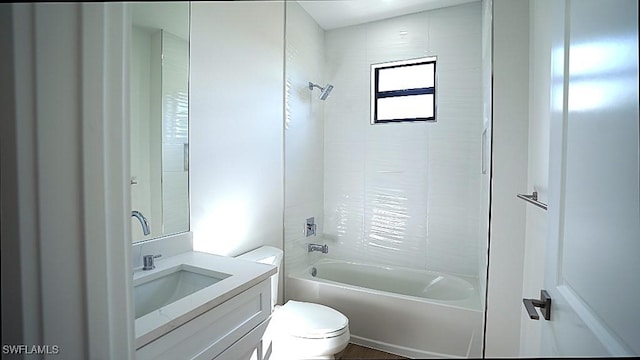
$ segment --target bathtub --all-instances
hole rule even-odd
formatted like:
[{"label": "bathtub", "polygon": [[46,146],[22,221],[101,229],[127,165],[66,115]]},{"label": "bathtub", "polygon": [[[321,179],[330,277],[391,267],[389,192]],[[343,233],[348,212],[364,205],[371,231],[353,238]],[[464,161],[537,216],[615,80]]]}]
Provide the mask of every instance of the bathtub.
[{"label": "bathtub", "polygon": [[324,258],[302,271],[287,276],[287,298],[323,304],[337,309],[348,317],[351,334],[351,342],[408,357],[421,358],[448,358],[481,357],[483,313],[476,279],[428,271],[396,267],[386,267]]}]

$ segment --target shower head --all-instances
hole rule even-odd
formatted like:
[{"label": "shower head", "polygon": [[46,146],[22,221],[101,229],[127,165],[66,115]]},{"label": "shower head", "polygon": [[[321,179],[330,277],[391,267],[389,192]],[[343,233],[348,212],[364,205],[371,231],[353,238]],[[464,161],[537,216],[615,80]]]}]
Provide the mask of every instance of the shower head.
[{"label": "shower head", "polygon": [[334,87],[334,86],[328,83],[324,88],[318,85],[311,82],[309,82],[309,90],[313,90],[315,86],[321,90],[321,93],[319,97],[320,100],[326,100],[326,99],[329,95]]},{"label": "shower head", "polygon": [[324,89],[323,89],[319,98],[320,100],[324,100],[328,97],[332,90],[334,86],[330,84],[327,84]]}]

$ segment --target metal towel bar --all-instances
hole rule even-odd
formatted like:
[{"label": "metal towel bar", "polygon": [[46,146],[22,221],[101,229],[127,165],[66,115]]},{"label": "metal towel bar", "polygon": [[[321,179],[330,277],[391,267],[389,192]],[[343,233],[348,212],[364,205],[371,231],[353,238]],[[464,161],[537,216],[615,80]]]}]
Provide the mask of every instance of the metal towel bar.
[{"label": "metal towel bar", "polygon": [[545,210],[547,210],[547,204],[538,201],[538,194],[535,190],[531,195],[521,194],[517,194],[517,197],[537,206]]}]

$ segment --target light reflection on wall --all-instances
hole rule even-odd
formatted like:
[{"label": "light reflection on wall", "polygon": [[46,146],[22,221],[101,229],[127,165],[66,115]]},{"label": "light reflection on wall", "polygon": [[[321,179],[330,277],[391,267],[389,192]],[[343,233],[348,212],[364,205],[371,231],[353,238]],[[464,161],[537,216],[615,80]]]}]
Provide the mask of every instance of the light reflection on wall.
[{"label": "light reflection on wall", "polygon": [[[607,38],[571,46],[569,58],[570,85],[568,99],[568,111],[573,112],[579,112],[597,109],[604,109],[623,104],[627,104],[638,101],[637,91],[629,91],[636,88],[638,74],[635,70],[638,62],[638,50],[637,39],[629,37],[622,37],[615,39]],[[555,64],[554,68],[563,69],[556,65],[563,61],[563,48],[555,48],[552,53],[552,60]],[[553,108],[558,109],[562,107],[562,92],[554,90]],[[558,87],[562,83],[554,82]],[[557,77],[561,74],[553,74]]]},{"label": "light reflection on wall", "polygon": [[220,201],[211,211],[206,218],[208,225],[201,230],[208,229],[208,233],[200,235],[200,239],[217,239],[214,241],[194,241],[194,251],[199,251],[222,255],[229,255],[234,254],[237,246],[241,244],[243,239],[248,235],[247,230],[249,226],[246,222],[246,219],[250,218],[247,207],[247,203],[241,199],[235,198],[231,198]]}]

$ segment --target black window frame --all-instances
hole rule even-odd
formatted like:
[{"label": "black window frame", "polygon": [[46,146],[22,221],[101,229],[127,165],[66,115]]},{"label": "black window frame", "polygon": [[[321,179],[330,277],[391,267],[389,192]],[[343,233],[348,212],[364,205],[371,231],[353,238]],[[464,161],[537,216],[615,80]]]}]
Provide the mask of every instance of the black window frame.
[{"label": "black window frame", "polygon": [[[422,58],[381,63],[371,65],[371,79],[372,83],[371,90],[371,124],[397,123],[402,122],[436,122],[437,112],[437,98],[436,94],[437,80],[437,57],[431,56]],[[409,96],[416,95],[426,95],[433,94],[433,116],[429,117],[386,119],[379,120],[377,116],[378,99],[393,97]],[[433,64],[434,86],[430,87],[416,88],[387,91],[379,91],[379,74],[381,70],[403,67],[408,67],[422,65]]]}]

